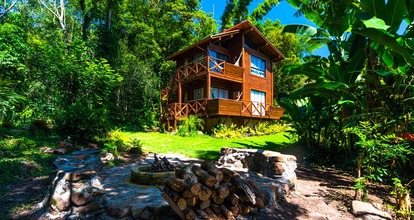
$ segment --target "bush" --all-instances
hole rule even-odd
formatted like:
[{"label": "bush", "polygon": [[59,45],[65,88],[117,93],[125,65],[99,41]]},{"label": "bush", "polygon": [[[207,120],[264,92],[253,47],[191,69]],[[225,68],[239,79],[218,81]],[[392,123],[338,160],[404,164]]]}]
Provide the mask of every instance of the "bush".
[{"label": "bush", "polygon": [[136,139],[130,139],[126,134],[122,132],[118,129],[112,131],[110,131],[104,141],[105,150],[115,155],[115,156],[119,156],[120,153],[125,152],[137,154],[142,154],[142,144],[140,140]]},{"label": "bush", "polygon": [[235,124],[230,124],[232,125],[228,126],[224,124],[219,124],[212,129],[213,133],[216,138],[243,138],[247,134],[248,128],[246,127],[242,127],[238,128]]},{"label": "bush", "polygon": [[265,123],[260,123],[256,125],[253,129],[250,129],[250,133],[255,136],[266,135],[274,134],[286,131],[287,130],[287,126],[284,124],[275,123],[271,124],[264,122]]},{"label": "bush", "polygon": [[197,129],[203,130],[204,127],[203,126],[204,122],[203,119],[196,117],[198,116],[190,115],[189,117],[185,117],[181,119],[180,120],[181,123],[179,127],[178,128],[178,132],[177,130],[178,135],[183,136],[193,136],[197,135],[199,130]]}]

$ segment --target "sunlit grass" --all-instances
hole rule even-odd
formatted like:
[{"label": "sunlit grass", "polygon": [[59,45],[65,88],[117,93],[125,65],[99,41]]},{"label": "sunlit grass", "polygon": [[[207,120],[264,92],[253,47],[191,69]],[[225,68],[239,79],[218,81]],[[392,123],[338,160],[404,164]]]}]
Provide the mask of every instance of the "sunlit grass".
[{"label": "sunlit grass", "polygon": [[182,154],[191,157],[207,159],[217,159],[219,155],[219,150],[224,147],[239,148],[248,148],[263,149],[277,151],[284,147],[294,143],[284,135],[287,133],[280,133],[271,135],[257,136],[235,139],[219,139],[206,135],[202,135],[191,137],[181,137],[181,136],[155,132],[126,132],[124,133],[132,139],[140,139],[143,145],[142,147],[144,152],[153,152],[162,154],[169,153],[173,153]]}]

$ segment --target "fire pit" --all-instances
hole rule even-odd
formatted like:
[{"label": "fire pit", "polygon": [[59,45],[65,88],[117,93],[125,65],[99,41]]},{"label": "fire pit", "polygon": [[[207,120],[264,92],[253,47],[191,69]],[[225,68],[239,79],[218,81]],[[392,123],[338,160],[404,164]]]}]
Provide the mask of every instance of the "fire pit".
[{"label": "fire pit", "polygon": [[152,165],[140,165],[142,166],[138,166],[131,169],[131,182],[138,184],[145,185],[163,185],[164,183],[164,179],[169,177],[173,177],[175,176],[175,172],[171,171],[172,172],[151,172],[150,170]]},{"label": "fire pit", "polygon": [[131,176],[130,181],[137,184],[144,185],[163,185],[165,178],[174,177],[175,175],[175,166],[169,162],[166,158],[160,158],[154,153],[154,161],[152,164],[136,166],[131,169]]}]

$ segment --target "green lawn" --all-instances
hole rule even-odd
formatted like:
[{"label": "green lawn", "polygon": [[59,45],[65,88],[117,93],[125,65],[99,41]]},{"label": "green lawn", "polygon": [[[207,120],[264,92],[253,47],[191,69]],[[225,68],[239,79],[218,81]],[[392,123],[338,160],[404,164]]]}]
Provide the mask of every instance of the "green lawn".
[{"label": "green lawn", "polygon": [[287,133],[281,133],[263,136],[256,136],[237,139],[218,139],[205,135],[201,135],[193,137],[181,137],[181,136],[155,132],[125,132],[128,137],[141,140],[143,145],[143,152],[170,153],[176,153],[186,155],[190,157],[208,159],[217,159],[219,155],[219,150],[224,147],[241,148],[249,148],[270,150],[277,151],[288,145],[295,143],[283,135]]}]

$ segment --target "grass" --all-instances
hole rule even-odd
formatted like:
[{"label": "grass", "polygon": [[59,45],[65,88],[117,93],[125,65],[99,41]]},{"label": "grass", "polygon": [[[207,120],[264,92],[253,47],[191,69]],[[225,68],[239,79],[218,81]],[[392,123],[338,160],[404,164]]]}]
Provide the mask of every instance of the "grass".
[{"label": "grass", "polygon": [[202,135],[191,137],[183,137],[176,135],[172,135],[164,133],[148,132],[124,132],[126,136],[132,139],[139,139],[143,145],[142,147],[144,152],[169,153],[173,153],[182,154],[191,157],[205,159],[218,159],[220,149],[224,147],[239,148],[250,148],[277,151],[288,145],[295,143],[284,135],[287,133],[279,133],[271,135],[261,136],[257,136],[235,139],[218,139],[206,135]]}]

